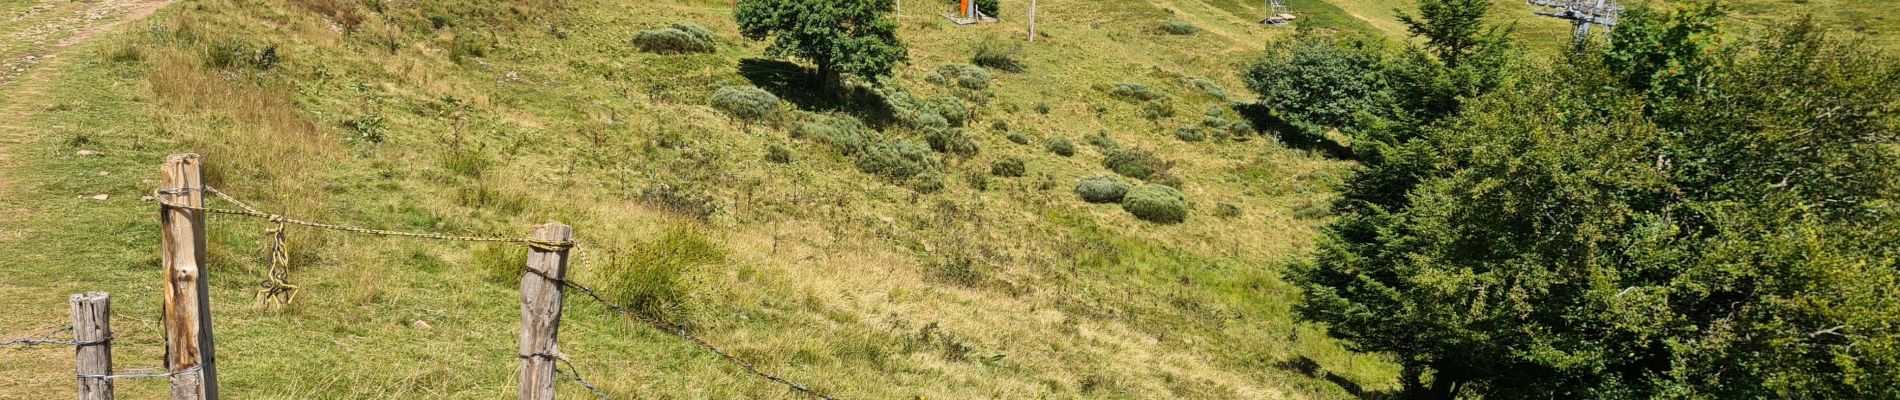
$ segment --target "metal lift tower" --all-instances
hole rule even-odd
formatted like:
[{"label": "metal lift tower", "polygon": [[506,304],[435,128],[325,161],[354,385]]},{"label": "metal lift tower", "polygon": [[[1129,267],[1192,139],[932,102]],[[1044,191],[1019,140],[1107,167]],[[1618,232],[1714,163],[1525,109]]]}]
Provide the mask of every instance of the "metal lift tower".
[{"label": "metal lift tower", "polygon": [[1612,27],[1616,25],[1620,14],[1624,11],[1624,7],[1611,0],[1526,0],[1530,5],[1537,7],[1536,14],[1571,20],[1576,26],[1575,36],[1574,40],[1580,42],[1586,40],[1592,25],[1603,25],[1607,27]]}]

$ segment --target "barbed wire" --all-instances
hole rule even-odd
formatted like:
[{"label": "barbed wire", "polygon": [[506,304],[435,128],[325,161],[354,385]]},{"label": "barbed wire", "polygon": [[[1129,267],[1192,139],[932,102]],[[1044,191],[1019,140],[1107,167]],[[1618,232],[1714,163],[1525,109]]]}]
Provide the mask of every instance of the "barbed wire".
[{"label": "barbed wire", "polygon": [[[158,373],[105,374],[76,374],[77,379],[102,379],[106,380],[129,379],[168,378],[180,375],[185,375],[199,373],[202,369],[202,363],[176,372]],[[158,368],[134,368],[127,371],[153,371],[158,370]]]},{"label": "barbed wire", "polygon": [[0,346],[18,346],[29,347],[45,345],[74,345],[76,341],[68,339],[56,339],[55,337],[61,334],[72,330],[72,326],[67,325],[41,336],[36,337],[12,339],[0,340]]},{"label": "barbed wire", "polygon": [[528,237],[495,237],[469,236],[373,229],[289,218],[283,215],[261,212],[228,196],[220,195],[220,197],[247,209],[243,210],[222,209],[213,207],[182,205],[168,201],[166,196],[198,191],[220,194],[218,190],[207,185],[201,189],[187,188],[158,189],[154,191],[153,199],[163,207],[183,209],[210,213],[261,218],[275,222],[330,230],[375,235],[453,241],[488,242],[521,243],[540,250],[549,251],[558,251],[573,247],[573,241],[553,241]]},{"label": "barbed wire", "polygon": [[603,306],[623,316],[646,324],[654,328],[681,338],[706,351],[710,352],[758,377],[787,387],[799,393],[826,400],[837,400],[836,398],[805,385],[785,379],[761,370],[751,363],[735,356],[692,334],[682,327],[637,313],[626,307],[607,300],[591,288],[569,280],[553,278],[533,269],[528,269],[529,272],[571,288],[578,290]]},{"label": "barbed wire", "polygon": [[[536,238],[466,236],[363,228],[289,218],[283,215],[263,212],[206,184],[203,188],[154,189],[153,199],[162,207],[182,209],[215,214],[262,218],[281,225],[288,224],[353,233],[452,241],[521,243],[537,250],[548,251],[566,251],[578,247],[577,240],[553,241]],[[643,323],[686,340],[700,348],[712,353],[758,377],[787,387],[799,393],[825,400],[838,400],[831,396],[805,385],[764,372],[749,362],[739,358],[693,335],[682,327],[637,313],[627,307],[609,301],[589,287],[564,279],[555,278],[533,268],[524,268],[527,272],[564,286],[579,290],[603,306],[623,316]],[[241,208],[237,210],[179,204],[168,201],[167,196],[187,193],[194,190],[210,193]],[[571,362],[567,362],[569,371],[556,370],[557,374],[586,388],[602,399],[610,399],[606,394],[580,376]],[[191,371],[186,370],[168,374],[148,374],[142,377],[170,376]],[[114,376],[85,376],[80,377],[110,377]]]},{"label": "barbed wire", "polygon": [[555,372],[560,377],[573,381],[588,390],[598,398],[602,400],[611,400],[611,397],[594,385],[582,378],[573,363],[565,358],[556,358],[557,363],[565,363],[567,367],[566,369],[556,367]]}]

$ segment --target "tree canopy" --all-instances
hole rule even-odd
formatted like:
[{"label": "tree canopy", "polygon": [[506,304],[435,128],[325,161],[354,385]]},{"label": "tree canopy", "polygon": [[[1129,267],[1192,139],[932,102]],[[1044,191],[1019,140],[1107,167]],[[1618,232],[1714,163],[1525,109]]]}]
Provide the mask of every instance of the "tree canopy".
[{"label": "tree canopy", "polygon": [[753,40],[773,39],[765,53],[775,57],[791,57],[805,60],[817,66],[817,84],[835,83],[841,74],[849,74],[872,81],[888,75],[895,66],[907,60],[908,52],[896,35],[897,23],[889,18],[894,6],[892,0],[741,0],[734,17],[743,36]]},{"label": "tree canopy", "polygon": [[[1730,38],[1704,22],[1715,8],[1698,4],[1675,10],[1632,10],[1607,45],[1576,50],[1554,66],[1522,69],[1490,90],[1474,91],[1449,112],[1405,137],[1391,137],[1352,179],[1313,256],[1288,274],[1306,292],[1297,312],[1360,350],[1391,353],[1401,362],[1407,397],[1558,398],[1900,398],[1900,227],[1900,87],[1894,58],[1830,38],[1805,20],[1758,38]],[[1678,52],[1654,44],[1698,42],[1698,51]]]}]

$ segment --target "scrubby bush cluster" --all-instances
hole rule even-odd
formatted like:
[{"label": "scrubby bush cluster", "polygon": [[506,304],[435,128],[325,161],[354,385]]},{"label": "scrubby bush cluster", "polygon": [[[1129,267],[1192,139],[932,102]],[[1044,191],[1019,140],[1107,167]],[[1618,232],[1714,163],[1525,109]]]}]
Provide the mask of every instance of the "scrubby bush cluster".
[{"label": "scrubby bush cluster", "polygon": [[857,159],[856,166],[863,172],[886,177],[900,181],[906,180],[928,172],[933,172],[942,167],[937,157],[927,145],[911,139],[898,138],[883,141],[867,146]]},{"label": "scrubby bush cluster", "polygon": [[1132,101],[1151,101],[1165,97],[1165,95],[1152,89],[1146,85],[1138,83],[1120,83],[1113,86],[1110,90],[1110,94],[1115,97]]},{"label": "scrubby bush cluster", "polygon": [[985,69],[973,65],[957,64],[943,64],[936,71],[926,76],[926,80],[936,84],[952,85],[964,89],[976,91],[986,90],[990,86],[991,77]]},{"label": "scrubby bush cluster", "polygon": [[919,97],[899,88],[887,88],[880,91],[881,98],[893,116],[903,125],[916,130],[925,131],[932,129],[946,129],[963,126],[969,115],[961,99],[951,96]]},{"label": "scrubby bush cluster", "polygon": [[1121,202],[1131,187],[1127,184],[1110,177],[1092,177],[1079,180],[1074,190],[1080,198],[1089,203],[1117,203]]},{"label": "scrubby bush cluster", "polygon": [[1125,211],[1143,220],[1160,223],[1178,223],[1185,220],[1187,213],[1187,204],[1183,194],[1174,188],[1164,185],[1149,183],[1132,189],[1127,192],[1122,200],[1121,204]]},{"label": "scrubby bush cluster", "polygon": [[1026,145],[1030,144],[1030,139],[1026,136],[1020,133],[1016,132],[1010,132],[1006,135],[1006,139],[1014,143],[1021,145]]},{"label": "scrubby bush cluster", "polygon": [[711,31],[701,26],[689,23],[676,23],[667,27],[648,30],[639,31],[631,42],[643,51],[662,54],[702,53],[716,51],[717,39]]},{"label": "scrubby bush cluster", "polygon": [[928,144],[910,138],[893,138],[871,129],[854,117],[835,115],[812,114],[791,133],[796,138],[808,138],[830,145],[844,155],[854,158],[854,164],[860,171],[886,178],[893,182],[907,185],[922,192],[934,192],[942,189],[941,162]]}]

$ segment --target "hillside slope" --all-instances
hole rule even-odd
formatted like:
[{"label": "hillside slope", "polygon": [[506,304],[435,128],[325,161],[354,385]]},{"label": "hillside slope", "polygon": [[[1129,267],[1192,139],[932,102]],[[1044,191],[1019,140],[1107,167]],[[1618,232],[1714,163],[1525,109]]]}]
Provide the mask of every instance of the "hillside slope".
[{"label": "hillside slope", "polygon": [[[745,127],[712,111],[705,99],[717,86],[757,84],[778,91],[805,112],[855,113],[821,97],[801,98],[784,63],[760,58],[762,44],[739,39],[723,1],[646,3],[572,2],[478,6],[445,3],[183,2],[163,10],[147,24],[77,48],[24,126],[36,133],[8,177],[29,190],[17,202],[23,230],[2,244],[10,278],[0,285],[10,315],[0,332],[25,335],[60,324],[66,293],[106,289],[120,302],[116,352],[124,366],[154,365],[161,350],[152,311],[157,308],[155,229],[149,222],[151,173],[164,154],[191,151],[207,156],[211,184],[266,209],[303,218],[379,228],[511,236],[550,219],[575,225],[586,244],[574,278],[634,301],[771,372],[847,398],[1088,397],[1311,398],[1390,387],[1393,368],[1376,357],[1347,353],[1314,328],[1292,323],[1275,265],[1306,246],[1345,163],[1261,137],[1187,143],[1174,138],[1175,127],[1200,123],[1207,108],[1238,118],[1207,86],[1240,98],[1235,71],[1282,29],[1264,28],[1207,2],[1177,1],[1117,6],[1059,0],[1042,2],[1037,43],[1023,52],[1027,73],[999,73],[965,129],[982,144],[973,158],[946,157],[946,190],[928,195],[865,173],[826,145],[791,136],[794,124]],[[357,236],[292,228],[293,282],[304,286],[297,304],[285,310],[256,309],[249,294],[265,267],[262,221],[213,217],[211,274],[222,383],[228,395],[246,398],[491,398],[512,391],[516,310],[512,257],[522,249]],[[676,338],[571,297],[561,348],[589,380],[620,397],[794,397]],[[1186,224],[1140,222],[1116,205],[1087,205],[1069,191],[1079,178],[1111,174],[1085,136],[1100,133],[1171,162],[1193,208]],[[901,20],[913,57],[897,82],[924,97],[954,93],[925,79],[943,63],[964,63],[985,36],[1006,44],[1026,34],[1017,2],[1005,2],[1004,24],[958,27],[928,13],[907,10]],[[689,21],[712,28],[724,44],[713,54],[666,56],[638,52],[628,41],[638,30]],[[59,350],[0,352],[16,382],[0,398],[69,390]],[[1107,88],[1137,82],[1165,94],[1173,116],[1144,119],[1143,103],[1116,99]],[[1024,158],[1027,177],[987,177],[992,159]],[[1186,20],[1205,30],[1189,37],[1156,33],[1164,20]],[[768,143],[788,144],[796,160],[783,166],[763,160]],[[1073,158],[1047,153],[1042,144],[1061,136],[1081,148]],[[155,395],[163,383],[127,382],[125,396]],[[1030,146],[1008,141],[1010,131],[1029,138]]]},{"label": "hillside slope", "polygon": [[[762,56],[764,44],[739,38],[727,0],[467,2],[307,0],[192,0],[75,45],[36,72],[46,84],[29,92],[0,85],[16,104],[0,175],[16,192],[0,210],[1,338],[41,334],[65,323],[67,293],[110,290],[115,296],[118,365],[144,368],[160,361],[157,232],[148,202],[156,167],[166,154],[195,151],[207,157],[209,183],[266,210],[306,219],[398,230],[515,237],[548,220],[572,224],[583,244],[572,278],[674,323],[777,375],[847,398],[1343,398],[1395,388],[1396,366],[1379,356],[1353,353],[1290,314],[1296,291],[1280,279],[1282,264],[1309,248],[1339,181],[1353,166],[1310,143],[1286,143],[1270,132],[1191,142],[1176,138],[1180,127],[1242,120],[1235,107],[1251,98],[1235,73],[1294,28],[1258,26],[1259,3],[1239,0],[1040,0],[1036,42],[1020,50],[1025,73],[993,71],[984,90],[957,89],[932,77],[944,64],[966,64],[981,45],[1007,49],[1026,37],[1025,0],[1002,0],[1001,23],[957,27],[920,2],[908,2],[898,22],[912,56],[893,84],[919,96],[958,98],[971,114],[963,128],[980,146],[973,156],[941,155],[944,189],[929,193],[860,170],[855,159],[803,131],[806,122],[879,113],[862,100],[806,90],[799,65]],[[497,398],[513,393],[521,248],[366,236],[291,228],[292,282],[304,287],[296,304],[282,310],[256,307],[251,294],[268,266],[265,220],[211,218],[211,273],[221,384],[230,398]],[[798,398],[691,344],[570,295],[560,348],[587,379],[618,398]],[[1136,219],[1118,205],[1084,203],[1071,191],[1082,178],[1117,175],[1103,165],[1111,148],[1148,150],[1166,166],[1190,206],[1186,222],[1161,225]],[[61,397],[71,390],[69,349],[0,349],[0,399]],[[1400,36],[1389,1],[1293,1],[1308,25]],[[710,27],[721,43],[712,53],[667,56],[642,52],[628,41],[640,31],[684,22]],[[725,86],[760,86],[787,100],[776,123],[744,124],[714,110],[707,97]],[[1536,49],[1560,49],[1569,27],[1501,2],[1497,18],[1514,19]],[[31,1],[0,6],[25,18],[47,18],[30,10],[69,11],[78,4]],[[163,381],[121,382],[126,398],[158,397]],[[991,176],[994,161],[1023,159],[1024,177]],[[922,132],[872,120],[885,136],[923,141]],[[1129,100],[1115,91],[1145,85],[1161,100]],[[1053,155],[1044,145],[1060,138],[1075,143],[1074,156]],[[1199,27],[1192,36],[1161,33],[1167,20]],[[34,46],[7,40],[0,56],[16,57]],[[790,163],[767,161],[772,146],[789,149]],[[562,397],[587,398],[579,385],[562,384]]]}]

